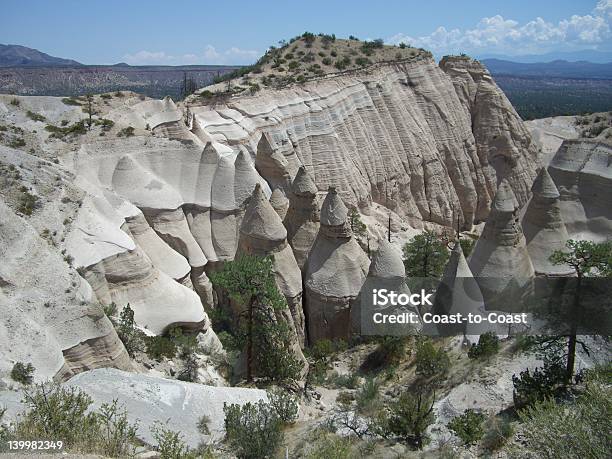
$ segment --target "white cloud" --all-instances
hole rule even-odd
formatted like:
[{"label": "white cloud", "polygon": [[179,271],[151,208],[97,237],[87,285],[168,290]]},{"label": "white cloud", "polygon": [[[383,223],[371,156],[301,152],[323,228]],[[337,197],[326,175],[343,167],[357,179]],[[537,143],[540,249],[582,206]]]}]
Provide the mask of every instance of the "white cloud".
[{"label": "white cloud", "polygon": [[437,54],[455,54],[461,52],[475,53],[532,54],[544,53],[555,50],[598,49],[612,45],[612,0],[600,0],[591,14],[582,16],[574,15],[555,24],[547,21],[540,17],[523,24],[511,19],[506,19],[500,15],[482,18],[474,28],[464,30],[456,29],[448,30],[443,27],[439,27],[429,35],[416,37],[400,33],[389,38],[387,42],[395,44],[402,42],[428,49]]},{"label": "white cloud", "polygon": [[259,51],[242,49],[235,47],[230,48],[222,52],[217,51],[215,47],[208,44],[200,54],[192,54],[172,55],[168,54],[163,51],[150,51],[144,50],[131,54],[127,54],[123,56],[123,60],[130,65],[187,65],[198,64],[202,65],[223,64],[235,64],[237,65],[254,63],[261,54]]}]

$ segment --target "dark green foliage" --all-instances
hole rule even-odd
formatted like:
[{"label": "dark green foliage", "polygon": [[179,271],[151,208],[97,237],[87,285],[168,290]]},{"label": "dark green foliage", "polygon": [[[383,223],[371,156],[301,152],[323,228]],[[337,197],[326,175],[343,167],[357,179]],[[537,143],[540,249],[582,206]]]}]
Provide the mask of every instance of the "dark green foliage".
[{"label": "dark green foliage", "polygon": [[404,392],[394,401],[390,404],[388,417],[379,419],[382,424],[383,433],[390,434],[398,438],[405,443],[420,449],[424,444],[427,439],[426,434],[427,427],[434,421],[433,406],[435,399],[435,394],[430,395],[421,393],[415,394]]},{"label": "dark green foliage", "polygon": [[122,129],[117,133],[117,137],[129,137],[134,136],[134,128],[131,126],[129,126]]},{"label": "dark green foliage", "polygon": [[540,368],[536,368],[532,371],[526,369],[520,372],[518,376],[514,375],[512,377],[514,392],[513,394],[515,407],[520,408],[531,406],[538,402],[557,395],[563,388],[565,380],[565,368],[561,361],[545,361],[544,366]]},{"label": "dark green foliage", "polygon": [[25,364],[21,362],[16,362],[13,367],[11,371],[11,378],[15,381],[25,385],[31,384],[33,380],[33,374],[35,370],[34,366],[31,363]]},{"label": "dark green foliage", "polygon": [[[143,332],[136,328],[134,317],[134,312],[128,303],[121,311],[118,322],[114,323],[117,333],[124,345],[129,355],[133,357],[135,352],[143,350],[143,342],[144,336]],[[116,307],[113,303],[109,308],[114,308],[116,312]]]},{"label": "dark green foliage", "polygon": [[81,103],[81,99],[78,97],[72,97],[68,98],[64,98],[63,97],[62,102],[67,105],[79,106],[83,105]]},{"label": "dark green foliage", "polygon": [[26,145],[26,143],[24,139],[20,137],[13,137],[9,143],[8,144],[9,147],[14,148],[20,148]]},{"label": "dark green foliage", "polygon": [[332,60],[328,57],[326,57],[322,59],[322,63],[327,66],[332,65]]},{"label": "dark green foliage", "polygon": [[374,378],[367,378],[363,385],[356,394],[357,410],[362,413],[368,412],[372,407],[376,400],[378,399],[380,387],[380,383]]},{"label": "dark green foliage", "polygon": [[452,419],[448,424],[448,428],[454,432],[458,437],[462,439],[465,444],[468,445],[478,442],[484,434],[483,423],[485,419],[485,415],[468,408],[463,414]]},{"label": "dark green foliage", "polygon": [[406,43],[402,42],[400,42],[398,46],[402,49],[405,49],[407,47]]},{"label": "dark green foliage", "polygon": [[173,359],[176,355],[177,351],[177,346],[172,340],[167,337],[163,336],[152,336],[150,337],[146,337],[145,341],[146,347],[146,352],[149,357],[153,359],[160,360],[164,357],[169,359]]},{"label": "dark green foliage", "polygon": [[247,403],[241,406],[236,404],[224,405],[226,437],[226,442],[239,459],[260,459],[273,456],[282,442],[283,438],[282,428],[283,423],[280,417],[275,411],[272,405],[260,400],[256,403]]},{"label": "dark green foliage", "polygon": [[211,274],[211,279],[215,287],[223,289],[231,299],[243,308],[238,319],[238,325],[229,330],[236,336],[247,354],[247,379],[252,378],[254,368],[258,375],[272,381],[283,382],[295,381],[299,378],[303,365],[295,356],[292,350],[292,331],[281,312],[288,309],[285,297],[278,291],[272,267],[272,259],[268,257],[243,256],[233,261],[225,263],[222,270]]},{"label": "dark green foliage", "polygon": [[495,333],[491,332],[487,332],[479,336],[478,344],[472,345],[468,352],[468,357],[472,359],[476,359],[487,358],[491,356],[496,354],[499,350],[499,339]]},{"label": "dark green foliage", "polygon": [[352,208],[349,212],[349,221],[351,229],[354,235],[360,237],[365,237],[367,234],[367,229],[366,225],[362,221],[359,213],[356,208]]},{"label": "dark green foliage", "polygon": [[441,348],[436,348],[429,339],[426,339],[417,345],[416,360],[416,374],[424,376],[424,377],[441,376],[445,375],[449,368],[450,364],[450,359],[447,353]]},{"label": "dark green foliage", "polygon": [[387,369],[391,367],[397,367],[406,353],[406,337],[385,336],[380,339],[379,346],[370,354],[366,358],[362,364],[361,369],[366,372],[374,371],[378,371],[382,369]]},{"label": "dark green foliage", "polygon": [[28,110],[26,113],[27,116],[32,120],[41,122],[46,120],[46,118],[45,117],[41,115]]},{"label": "dark green foliage", "polygon": [[471,239],[460,239],[460,244],[465,257],[468,258],[471,253],[476,242],[475,240],[470,238]]},{"label": "dark green foliage", "polygon": [[10,101],[10,105],[16,106],[20,106],[20,102],[19,99],[15,98],[14,98]]},{"label": "dark green foliage", "polygon": [[271,408],[274,412],[284,424],[292,424],[296,422],[298,415],[298,404],[295,398],[286,391],[281,390],[269,391],[268,396]]},{"label": "dark green foliage", "polygon": [[336,354],[346,349],[346,342],[339,340],[333,342],[327,338],[316,342],[307,352],[309,356],[309,371],[307,377],[307,384],[324,384],[326,373],[330,368],[335,355]]},{"label": "dark green foliage", "polygon": [[363,57],[359,57],[355,59],[355,64],[360,67],[364,67],[371,64],[371,61],[367,58]]},{"label": "dark green foliage", "polygon": [[103,118],[99,118],[94,120],[93,121],[94,125],[101,126],[103,132],[104,131],[109,131],[114,125],[114,121],[107,119]]},{"label": "dark green foliage", "polygon": [[449,255],[447,247],[440,237],[431,231],[427,230],[421,234],[414,236],[403,248],[404,261],[407,276],[415,278],[440,278],[448,260]]},{"label": "dark green foliage", "polygon": [[339,59],[335,62],[334,66],[339,70],[343,70],[350,66],[351,64],[351,59],[347,56],[346,56],[341,59]]},{"label": "dark green foliage", "polygon": [[50,138],[62,139],[68,136],[84,135],[87,131],[85,120],[81,120],[72,124],[71,126],[62,127],[58,127],[53,125],[48,125],[44,128],[51,133]]},{"label": "dark green foliage", "polygon": [[556,251],[550,256],[550,260],[553,264],[560,265],[568,265],[573,268],[578,276],[587,276],[600,273],[605,275],[610,272],[610,268],[612,263],[612,242],[597,243],[584,240],[570,240],[566,242],[567,251]]}]

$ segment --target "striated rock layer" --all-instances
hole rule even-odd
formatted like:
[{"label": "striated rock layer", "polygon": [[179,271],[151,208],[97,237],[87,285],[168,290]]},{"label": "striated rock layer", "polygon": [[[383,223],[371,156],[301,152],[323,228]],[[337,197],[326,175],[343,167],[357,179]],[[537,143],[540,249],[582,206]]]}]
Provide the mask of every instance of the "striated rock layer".
[{"label": "striated rock layer", "polygon": [[559,250],[566,250],[565,242],[570,238],[561,216],[559,200],[560,195],[551,177],[546,168],[542,168],[532,187],[533,195],[527,207],[521,223],[526,240],[528,252],[532,261],[536,274],[551,275],[569,275],[574,272],[569,266],[553,265],[549,259],[553,252]]},{"label": "striated rock layer", "polygon": [[214,106],[190,105],[200,135],[235,149],[246,148],[256,159],[256,168],[272,187],[283,187],[288,195],[290,178],[295,175],[300,165],[308,167],[319,190],[334,184],[347,203],[363,207],[374,201],[386,205],[416,225],[424,220],[454,227],[454,213],[458,213],[464,227],[485,219],[500,176],[506,176],[521,205],[527,201],[538,161],[537,149],[515,111],[484,68],[475,61],[457,58],[443,60],[440,68],[430,59],[374,65],[367,69],[319,79],[279,90],[262,89],[256,95],[235,97]]},{"label": "striated rock layer", "polygon": [[322,339],[348,339],[351,331],[350,312],[357,298],[368,271],[369,259],[354,238],[347,222],[348,211],[335,189],[331,186],[321,208],[321,226],[307,262],[304,280],[305,290],[305,309],[308,326],[308,337],[310,342],[314,343]]},{"label": "striated rock layer", "polygon": [[548,170],[556,185],[560,194],[560,202],[561,216],[565,224],[570,237],[574,239],[587,239],[600,242],[609,239],[612,231],[612,144],[593,140],[565,140],[550,163]]},{"label": "striated rock layer", "polygon": [[481,289],[487,310],[497,310],[513,312],[515,306],[519,306],[522,295],[530,291],[533,286],[533,280],[535,275],[533,266],[527,250],[526,243],[519,221],[518,213],[519,207],[518,202],[508,182],[504,178],[498,189],[492,206],[491,213],[486,223],[481,236],[476,243],[469,260],[469,266]]}]

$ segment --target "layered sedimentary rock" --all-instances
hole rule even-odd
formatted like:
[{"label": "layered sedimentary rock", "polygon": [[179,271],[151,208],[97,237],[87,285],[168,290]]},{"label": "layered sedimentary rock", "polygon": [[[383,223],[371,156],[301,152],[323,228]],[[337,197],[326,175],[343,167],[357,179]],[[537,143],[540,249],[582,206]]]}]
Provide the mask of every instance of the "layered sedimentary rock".
[{"label": "layered sedimentary rock", "polygon": [[311,344],[323,339],[347,339],[350,335],[350,311],[360,291],[368,271],[369,259],[354,238],[347,222],[348,211],[335,189],[331,186],[321,208],[321,227],[308,258],[304,280],[305,290],[305,308],[308,326],[308,336]]},{"label": "layered sedimentary rock", "polygon": [[293,249],[298,265],[303,269],[309,253],[318,233],[320,225],[320,211],[319,202],[317,196],[317,188],[306,169],[303,165],[299,169],[291,185],[290,199],[290,203],[284,223],[287,229],[287,237],[290,244]]},{"label": "layered sedimentary rock", "polygon": [[45,381],[52,378],[63,380],[83,370],[107,366],[130,370],[131,364],[128,356],[111,323],[96,304],[90,287],[34,229],[30,224],[16,214],[0,198],[0,309],[0,355],[0,377],[9,381],[9,374],[15,362],[31,363],[35,368],[34,377],[35,381]]},{"label": "layered sedimentary rock", "polygon": [[289,201],[282,190],[279,188],[275,188],[272,193],[270,197],[270,203],[276,212],[283,221],[286,216],[289,205]]},{"label": "layered sedimentary rock", "polygon": [[[441,281],[436,291],[433,309],[434,313],[442,315],[451,315],[459,313],[464,317],[468,317],[469,313],[484,315],[485,309],[484,300],[480,288],[469,267],[460,244],[457,242],[452,251]],[[464,340],[469,344],[477,344],[480,335],[488,330],[488,326],[469,323],[459,324],[437,325],[437,332],[443,335],[459,334],[464,336]]]},{"label": "layered sedimentary rock", "polygon": [[[247,206],[240,230],[239,253],[260,256],[271,256],[273,260],[273,267],[278,287],[287,300],[290,314],[284,317],[295,331],[297,342],[303,347],[305,336],[305,323],[302,305],[302,280],[301,273],[291,249],[287,242],[287,232],[280,218],[273,208],[263,192],[262,187],[258,184],[255,188]],[[300,351],[299,356],[303,359]]]},{"label": "layered sedimentary rock", "polygon": [[373,201],[386,205],[416,225],[425,220],[453,227],[457,211],[464,227],[485,219],[497,185],[496,168],[503,169],[521,204],[526,202],[537,164],[537,151],[517,114],[483,67],[474,61],[469,61],[469,69],[461,59],[447,59],[440,69],[432,59],[416,59],[409,62],[375,65],[365,70],[324,78],[279,90],[263,89],[253,96],[233,97],[226,105],[190,106],[199,127],[209,137],[234,149],[245,146],[256,158],[257,171],[274,187],[283,186],[288,195],[288,177],[294,176],[300,164],[307,166],[319,190],[334,184],[347,204],[362,207]]},{"label": "layered sedimentary rock", "polygon": [[604,241],[609,239],[612,232],[612,171],[612,144],[590,140],[565,140],[551,162],[548,170],[556,185],[560,194],[560,200],[561,216],[565,224],[570,237],[574,239],[585,239],[597,241]]},{"label": "layered sedimentary rock", "polygon": [[487,310],[515,311],[521,309],[521,300],[524,294],[529,293],[533,287],[534,269],[527,250],[525,238],[520,225],[518,216],[519,204],[508,182],[504,178],[500,184],[491,208],[491,212],[488,218],[482,233],[475,246],[469,260],[469,266],[481,289]]},{"label": "layered sedimentary rock", "polygon": [[420,322],[411,324],[387,324],[383,327],[374,326],[372,320],[374,313],[390,314],[407,313],[412,313],[420,319],[420,312],[416,306],[394,306],[390,305],[382,306],[373,304],[373,293],[374,289],[378,290],[385,289],[390,292],[395,292],[399,295],[403,294],[410,295],[410,290],[406,282],[405,268],[400,251],[385,239],[378,241],[378,249],[373,256],[369,268],[368,274],[359,296],[351,310],[351,320],[354,332],[359,334],[402,335],[415,334],[420,330],[422,325]]},{"label": "layered sedimentary rock", "polygon": [[536,274],[551,275],[570,275],[573,271],[569,266],[557,265],[552,264],[549,259],[553,252],[559,250],[566,250],[565,242],[570,238],[561,216],[559,199],[560,195],[556,186],[546,168],[543,166],[532,187],[532,197],[523,216],[521,224],[525,237],[529,254]]}]

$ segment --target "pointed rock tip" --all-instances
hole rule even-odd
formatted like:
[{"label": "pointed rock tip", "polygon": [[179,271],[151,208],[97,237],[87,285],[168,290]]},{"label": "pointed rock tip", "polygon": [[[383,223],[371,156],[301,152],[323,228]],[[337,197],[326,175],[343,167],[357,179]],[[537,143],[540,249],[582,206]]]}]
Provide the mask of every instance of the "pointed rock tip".
[{"label": "pointed rock tip", "polygon": [[269,154],[273,153],[273,149],[271,144],[271,140],[268,133],[263,133],[258,143],[257,148],[257,152],[263,152]]},{"label": "pointed rock tip", "polygon": [[462,278],[473,277],[472,273],[465,258],[461,245],[458,241],[453,248],[451,255],[449,258],[448,265],[444,273],[449,272],[449,271],[455,273],[455,278]]},{"label": "pointed rock tip", "polygon": [[241,149],[238,153],[235,160],[235,165],[236,169],[244,170],[245,169],[250,169],[251,165],[251,163],[250,158],[247,157],[248,153],[244,151],[246,150]]},{"label": "pointed rock tip", "polygon": [[322,225],[333,226],[338,226],[342,225],[346,222],[348,214],[348,210],[342,201],[337,192],[335,187],[330,186],[327,194],[321,208],[320,222]]},{"label": "pointed rock tip", "polygon": [[370,276],[382,278],[399,277],[405,277],[405,267],[401,255],[397,249],[390,243],[386,239],[382,239],[379,243],[379,247],[377,251],[373,256],[369,271]]},{"label": "pointed rock tip", "polygon": [[281,206],[287,203],[288,200],[280,188],[275,188],[272,193],[269,201],[272,206],[279,205]]},{"label": "pointed rock tip", "polygon": [[297,195],[310,195],[315,196],[318,190],[315,184],[310,175],[304,166],[302,164],[298,170],[294,179],[292,183],[292,192]]},{"label": "pointed rock tip", "polygon": [[533,184],[531,189],[534,194],[544,198],[548,198],[555,199],[560,197],[559,192],[555,184],[546,167],[542,167],[540,171]]},{"label": "pointed rock tip", "polygon": [[513,212],[517,210],[519,206],[518,202],[514,193],[511,187],[506,178],[503,178],[498,188],[494,199],[491,208],[499,212]]},{"label": "pointed rock tip", "polygon": [[257,238],[269,240],[281,240],[286,238],[286,230],[279,216],[266,197],[263,191],[261,184],[257,183],[249,200],[241,226],[241,232]]}]

